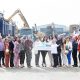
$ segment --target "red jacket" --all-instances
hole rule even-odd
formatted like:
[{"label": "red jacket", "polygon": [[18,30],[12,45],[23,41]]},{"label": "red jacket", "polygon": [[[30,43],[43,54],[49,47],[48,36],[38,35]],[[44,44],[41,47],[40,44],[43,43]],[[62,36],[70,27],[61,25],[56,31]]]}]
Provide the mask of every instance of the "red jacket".
[{"label": "red jacket", "polygon": [[78,50],[80,53],[80,43],[78,43]]}]

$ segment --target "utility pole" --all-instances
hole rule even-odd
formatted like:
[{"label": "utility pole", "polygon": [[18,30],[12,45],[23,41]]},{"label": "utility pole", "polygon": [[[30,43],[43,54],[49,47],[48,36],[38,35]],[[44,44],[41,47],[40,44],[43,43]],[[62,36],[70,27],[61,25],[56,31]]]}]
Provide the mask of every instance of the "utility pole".
[{"label": "utility pole", "polygon": [[35,23],[35,32],[37,32],[37,25]]},{"label": "utility pole", "polygon": [[55,26],[53,22],[52,21],[52,25],[51,23],[53,31],[53,36],[55,33]]}]

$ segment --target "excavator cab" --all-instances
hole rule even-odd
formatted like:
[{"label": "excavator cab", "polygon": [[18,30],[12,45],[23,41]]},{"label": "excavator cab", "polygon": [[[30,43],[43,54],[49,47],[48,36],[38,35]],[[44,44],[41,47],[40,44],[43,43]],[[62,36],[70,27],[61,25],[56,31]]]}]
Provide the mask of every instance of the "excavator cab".
[{"label": "excavator cab", "polygon": [[30,27],[26,19],[22,13],[20,9],[18,9],[6,20],[10,22],[15,15],[18,14],[23,22],[24,23],[23,26],[20,30],[17,28],[16,27],[16,31],[18,31],[20,37],[25,36],[30,36],[32,39],[33,41],[35,37],[37,37],[41,38],[45,35],[41,32],[35,31],[32,29]]}]

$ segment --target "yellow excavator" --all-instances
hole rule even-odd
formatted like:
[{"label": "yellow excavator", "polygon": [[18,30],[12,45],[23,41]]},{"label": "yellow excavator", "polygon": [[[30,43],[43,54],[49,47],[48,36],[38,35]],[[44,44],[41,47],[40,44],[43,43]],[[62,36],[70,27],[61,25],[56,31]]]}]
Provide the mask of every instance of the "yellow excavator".
[{"label": "yellow excavator", "polygon": [[[25,33],[30,34],[32,33],[29,31],[33,31],[31,30],[28,23],[21,11],[22,10],[18,9],[6,20],[10,22],[10,21],[14,21],[12,19],[17,13],[19,15],[21,19],[24,23],[24,25],[21,30],[23,34],[21,35],[25,35],[27,34]],[[37,32],[32,34],[36,35],[35,36],[40,38],[44,37],[45,34],[41,32]],[[18,32],[18,28],[16,28],[17,30]]]},{"label": "yellow excavator", "polygon": [[18,14],[24,23],[24,27],[30,28],[29,27],[29,25],[27,21],[22,13],[20,9],[18,9],[7,19],[8,21],[12,20],[13,17],[17,14]]}]

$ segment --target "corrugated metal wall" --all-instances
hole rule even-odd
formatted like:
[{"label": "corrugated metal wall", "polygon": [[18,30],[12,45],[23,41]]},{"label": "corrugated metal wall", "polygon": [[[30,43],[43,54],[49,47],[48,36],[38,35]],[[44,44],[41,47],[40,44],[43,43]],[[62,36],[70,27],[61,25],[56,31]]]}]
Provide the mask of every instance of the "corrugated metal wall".
[{"label": "corrugated metal wall", "polygon": [[0,32],[2,36],[5,36],[9,34],[13,36],[14,36],[15,32],[15,25],[11,25],[3,18],[5,17],[0,17]]},{"label": "corrugated metal wall", "polygon": [[0,19],[0,32],[2,36],[3,34],[2,35],[3,32],[3,21],[1,17]]}]

